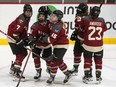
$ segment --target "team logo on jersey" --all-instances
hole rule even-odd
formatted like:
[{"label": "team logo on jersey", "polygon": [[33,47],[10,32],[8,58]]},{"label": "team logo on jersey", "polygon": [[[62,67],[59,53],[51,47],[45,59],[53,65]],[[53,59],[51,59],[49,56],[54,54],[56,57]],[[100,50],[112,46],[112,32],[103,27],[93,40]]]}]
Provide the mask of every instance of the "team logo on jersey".
[{"label": "team logo on jersey", "polygon": [[56,34],[58,32],[60,31],[57,29],[55,29]]},{"label": "team logo on jersey", "polygon": [[19,23],[22,23],[24,21],[21,19],[19,19]]},{"label": "team logo on jersey", "polygon": [[54,25],[53,28],[54,32],[58,33],[62,28],[62,25],[58,24],[59,25]]}]

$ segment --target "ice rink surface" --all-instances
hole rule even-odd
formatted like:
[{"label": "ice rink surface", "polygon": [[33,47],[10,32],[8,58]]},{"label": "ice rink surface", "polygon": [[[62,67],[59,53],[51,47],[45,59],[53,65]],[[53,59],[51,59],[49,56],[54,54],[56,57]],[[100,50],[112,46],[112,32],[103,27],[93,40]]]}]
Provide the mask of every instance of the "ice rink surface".
[{"label": "ice rink surface", "polygon": [[[42,75],[41,79],[37,82],[34,81],[33,76],[34,76],[36,72],[34,66],[33,60],[31,56],[30,57],[27,66],[25,70],[24,75],[25,76],[27,81],[23,82],[20,83],[19,87],[116,87],[116,45],[104,45],[104,51],[103,66],[102,79],[103,79],[102,83],[98,85],[94,84],[85,84],[82,82],[83,72],[83,59],[82,57],[82,61],[79,67],[79,71],[78,76],[72,77],[71,81],[67,84],[63,85],[65,84],[62,83],[65,77],[63,73],[59,70],[58,71],[57,75],[53,84],[52,85],[48,85],[46,84],[46,80],[47,80],[49,76],[46,72],[46,66],[45,62],[41,59]],[[11,61],[15,59],[15,56],[13,56],[11,51],[9,47],[10,46],[0,46],[0,87],[16,87],[17,84],[18,83],[13,81],[13,77],[9,74],[10,64],[11,66]],[[73,45],[70,45],[68,50],[64,58],[65,63],[67,64],[69,69],[72,69],[73,63]],[[93,67],[93,78],[95,81],[95,67]],[[24,60],[23,64],[24,66],[25,61]],[[93,64],[94,66],[94,61]],[[23,68],[23,66],[21,67]]]}]

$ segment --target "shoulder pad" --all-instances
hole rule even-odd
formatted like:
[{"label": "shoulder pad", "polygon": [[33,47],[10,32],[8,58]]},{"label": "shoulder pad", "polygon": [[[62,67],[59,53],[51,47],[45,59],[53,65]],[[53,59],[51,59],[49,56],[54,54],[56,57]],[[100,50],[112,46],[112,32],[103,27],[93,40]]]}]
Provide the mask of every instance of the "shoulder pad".
[{"label": "shoulder pad", "polygon": [[23,14],[22,13],[19,17],[18,22],[19,24],[23,24],[25,22],[25,18]]},{"label": "shoulder pad", "polygon": [[105,22],[105,20],[101,17],[100,17],[97,19],[103,22]]},{"label": "shoulder pad", "polygon": [[33,29],[38,26],[38,22],[36,22],[30,27],[33,28]]},{"label": "shoulder pad", "polygon": [[53,31],[57,33],[60,32],[61,28],[62,30],[62,25],[60,24],[55,24],[53,27]]},{"label": "shoulder pad", "polygon": [[83,16],[83,19],[88,20],[86,19],[90,19],[90,16]]}]

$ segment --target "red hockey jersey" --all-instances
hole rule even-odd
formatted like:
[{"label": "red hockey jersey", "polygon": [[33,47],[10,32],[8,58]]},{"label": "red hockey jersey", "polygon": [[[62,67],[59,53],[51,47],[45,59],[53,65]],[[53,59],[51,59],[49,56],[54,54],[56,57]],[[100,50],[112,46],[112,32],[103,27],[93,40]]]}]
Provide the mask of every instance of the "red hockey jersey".
[{"label": "red hockey jersey", "polygon": [[[41,37],[39,36],[45,36],[50,34],[49,23],[50,25],[49,21],[45,21],[47,22],[43,25],[41,23],[37,22],[34,23],[31,27],[31,34],[30,32],[31,36],[32,36],[37,39]],[[43,43],[39,41],[36,41],[35,44],[39,47],[43,47],[41,46],[45,47],[50,45],[50,43]]]},{"label": "red hockey jersey", "polygon": [[75,19],[75,27],[77,34],[77,38],[81,40],[85,39],[84,38],[84,32],[80,29],[81,27],[81,23],[83,16],[82,18],[79,14]]},{"label": "red hockey jersey", "polygon": [[9,25],[7,34],[11,37],[14,38],[14,36],[19,36],[20,39],[26,39],[27,37],[28,26],[29,24],[30,18],[27,18],[23,15],[25,14],[22,14],[20,15]]},{"label": "red hockey jersey", "polygon": [[[103,42],[103,35],[104,33],[107,29],[104,19],[99,17],[100,18],[94,19],[92,19],[91,16],[87,16],[84,18],[83,19],[81,23],[81,29],[83,29],[84,33],[84,40],[83,44],[84,48],[89,49],[89,47],[93,48],[92,47],[95,48],[96,51],[98,50],[96,49],[100,50],[98,51],[102,50]],[[94,47],[99,47],[97,48]]]},{"label": "red hockey jersey", "polygon": [[[60,22],[55,24],[51,23],[50,26],[50,35],[48,39],[50,43],[52,43],[53,46],[61,47],[62,46],[70,44],[69,43],[66,32],[66,28],[65,30],[64,26],[62,22]],[[65,47],[64,46],[64,48],[65,48]]]}]

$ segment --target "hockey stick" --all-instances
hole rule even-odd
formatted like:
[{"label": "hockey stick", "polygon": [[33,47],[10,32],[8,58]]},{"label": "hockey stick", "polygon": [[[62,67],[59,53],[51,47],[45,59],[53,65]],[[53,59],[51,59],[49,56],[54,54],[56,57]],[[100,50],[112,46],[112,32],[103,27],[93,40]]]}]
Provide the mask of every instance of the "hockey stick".
[{"label": "hockey stick", "polygon": [[21,75],[17,84],[16,87],[19,87],[19,85],[21,81],[23,74],[27,65],[30,55],[32,51],[30,51],[27,57],[27,59],[24,66],[23,71],[22,70]]},{"label": "hockey stick", "polygon": [[[105,2],[105,0],[101,0],[103,1],[101,2],[99,8],[101,9],[102,6]],[[90,6],[90,14],[91,12],[92,6],[91,8]]]},{"label": "hockey stick", "polygon": [[[1,33],[8,37],[11,41],[16,42],[14,39],[7,34],[1,30],[0,31]],[[24,48],[28,50],[29,51],[30,51],[35,55],[41,58],[42,58],[41,56],[34,52],[30,49],[24,46]],[[43,59],[44,59],[45,58],[43,58]]]},{"label": "hockey stick", "polygon": [[100,7],[99,5],[100,9],[105,2],[105,0],[103,0],[100,5]]},{"label": "hockey stick", "polygon": [[14,39],[1,30],[0,31],[1,33],[8,37],[11,41],[16,42]]},{"label": "hockey stick", "polygon": [[[43,57],[32,51],[33,50],[28,48],[24,46],[23,47],[29,51],[30,51],[35,55],[38,57],[39,57],[46,61],[47,59]],[[0,32],[6,36],[12,41],[16,44],[16,41],[11,37],[7,34],[1,30],[0,31]]]}]

